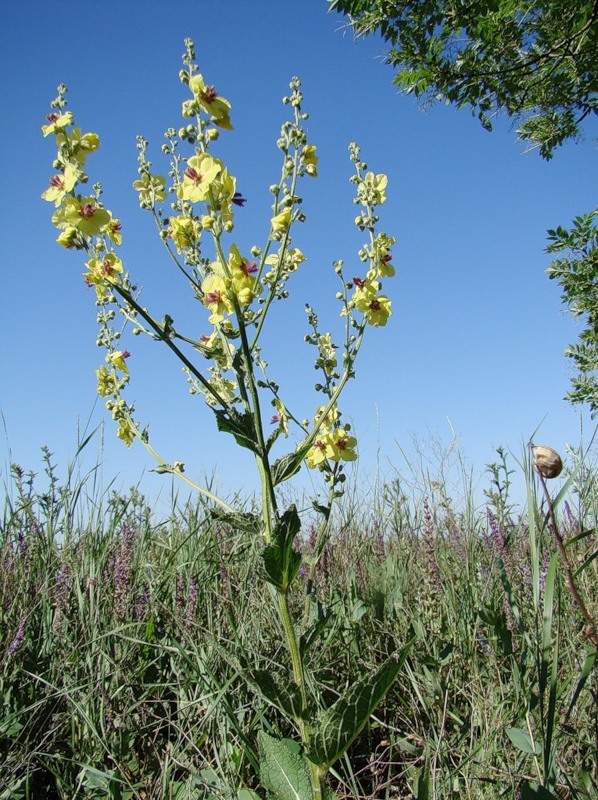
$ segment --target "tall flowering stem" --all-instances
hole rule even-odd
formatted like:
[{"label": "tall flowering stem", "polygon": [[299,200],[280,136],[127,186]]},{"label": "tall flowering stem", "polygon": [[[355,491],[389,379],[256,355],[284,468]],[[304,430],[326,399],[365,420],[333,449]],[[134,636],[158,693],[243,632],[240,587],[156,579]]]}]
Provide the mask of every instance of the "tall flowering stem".
[{"label": "tall flowering stem", "polygon": [[[299,640],[309,625],[315,570],[328,538],[328,524],[334,502],[342,494],[346,463],[357,459],[357,442],[337,405],[342,391],[355,374],[355,362],[367,329],[386,326],[392,305],[381,284],[394,275],[391,250],[396,239],[378,230],[378,209],[386,200],[387,177],[368,170],[355,143],[349,147],[359,212],[354,222],[366,240],[358,252],[358,266],[347,280],[341,259],[333,264],[340,286],[336,296],[345,333],[338,348],[332,331],[322,330],[315,310],[308,305],[306,342],[314,348],[318,399],[310,421],[294,413],[270,374],[261,350],[268,316],[274,304],[289,299],[289,281],[307,259],[293,241],[293,231],[306,220],[298,190],[301,181],[318,177],[316,147],[308,139],[300,80],[293,77],[283,103],[291,108],[290,119],[283,124],[277,144],[283,162],[278,182],[271,185],[272,209],[262,244],[241,245],[232,240],[236,216],[249,200],[224,162],[211,152],[222,132],[232,131],[231,103],[197,71],[193,43],[187,39],[180,79],[188,94],[182,104],[183,126],[166,130],[162,151],[171,164],[166,175],[155,172],[148,156],[148,141],[138,136],[138,177],[133,183],[142,209],[149,211],[170,259],[202,308],[205,328],[201,335],[183,333],[168,312],[155,317],[140,301],[139,293],[118,253],[123,237],[121,221],[105,206],[100,183],[88,190],[87,158],[101,146],[97,133],[83,133],[66,107],[66,87],[61,85],[42,133],[54,136],[57,147],[54,173],[41,197],[54,205],[52,220],[59,232],[59,245],[85,254],[84,283],[94,292],[99,330],[97,344],[106,352],[96,372],[98,390],[117,425],[117,435],[128,447],[138,439],[157,463],[156,471],[174,475],[214,502],[214,515],[234,526],[240,517],[228,504],[186,476],[183,461],[166,462],[150,445],[148,430],[137,421],[135,406],[124,397],[133,369],[135,355],[120,343],[126,328],[166,345],[180,363],[191,393],[202,397],[215,416],[218,428],[254,454],[261,484],[261,516],[244,521],[263,539],[261,574],[270,585],[287,644],[294,689],[273,692],[254,678],[264,697],[295,723],[302,745],[306,772],[314,800],[325,795],[325,775],[366,723],[368,716],[343,722],[342,750],[334,749],[337,740],[328,736],[329,722],[317,718],[321,700],[311,696]],[[281,513],[276,488],[303,467],[318,471],[329,488],[325,506],[315,504],[322,518],[310,564],[302,619],[294,620],[288,596],[299,575],[301,557],[294,546],[301,525],[294,505]],[[381,698],[398,670],[396,659],[352,689],[346,707],[368,709],[368,704],[355,704],[354,695],[363,687],[364,696]],[[296,432],[295,446],[276,459],[273,454],[278,441],[289,438],[291,428]],[[267,734],[263,734],[263,759],[271,758]]]}]

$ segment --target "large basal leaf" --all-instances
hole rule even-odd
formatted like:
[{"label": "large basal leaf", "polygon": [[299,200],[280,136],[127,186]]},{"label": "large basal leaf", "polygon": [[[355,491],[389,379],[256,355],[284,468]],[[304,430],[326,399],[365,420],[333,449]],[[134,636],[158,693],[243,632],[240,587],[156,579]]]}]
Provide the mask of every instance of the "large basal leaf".
[{"label": "large basal leaf", "polygon": [[546,788],[535,783],[526,781],[521,788],[521,792],[520,794],[521,800],[557,800],[556,796]]},{"label": "large basal leaf", "polygon": [[345,752],[364,727],[370,715],[380,704],[396,678],[411,648],[411,641],[402,651],[391,656],[373,672],[355,683],[326,711],[318,718],[310,739],[307,755],[310,761],[327,769]]},{"label": "large basal leaf", "polygon": [[526,730],[518,728],[508,728],[506,731],[507,735],[514,745],[522,752],[530,754],[540,755],[542,751],[541,745],[531,739],[529,734]]},{"label": "large basal leaf", "polygon": [[237,800],[261,800],[260,796],[252,790],[247,788],[242,788],[237,795]]},{"label": "large basal leaf", "polygon": [[259,730],[258,737],[260,776],[262,784],[276,800],[313,800],[309,773],[307,765],[299,753],[294,743],[287,740],[278,740]]}]

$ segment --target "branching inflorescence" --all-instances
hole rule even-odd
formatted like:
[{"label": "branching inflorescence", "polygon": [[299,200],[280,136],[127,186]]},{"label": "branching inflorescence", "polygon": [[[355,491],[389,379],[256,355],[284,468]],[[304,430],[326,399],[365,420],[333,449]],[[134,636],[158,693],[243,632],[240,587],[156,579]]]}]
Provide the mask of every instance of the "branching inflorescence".
[{"label": "branching inflorescence", "polygon": [[[347,382],[355,376],[355,363],[367,326],[384,327],[391,313],[391,302],[382,290],[382,281],[394,275],[391,250],[396,239],[378,230],[378,209],[386,200],[387,176],[369,171],[356,144],[349,145],[358,210],[355,224],[366,240],[358,251],[359,273],[347,281],[342,260],[333,263],[340,285],[337,296],[344,325],[344,341],[337,347],[330,331],[321,330],[316,312],[307,304],[308,342],[315,350],[315,365],[320,377],[314,388],[322,396],[310,421],[292,411],[262,356],[262,340],[272,303],[289,298],[288,284],[307,258],[293,243],[292,230],[306,219],[298,189],[300,179],[318,177],[316,147],[307,138],[300,80],[294,77],[283,103],[291,108],[290,119],[283,124],[277,146],[283,158],[280,179],[269,188],[273,198],[266,242],[246,248],[231,240],[236,216],[247,202],[224,162],[211,152],[222,130],[232,131],[230,103],[197,71],[193,43],[187,39],[180,79],[190,95],[182,104],[183,127],[167,129],[162,150],[171,162],[167,177],[152,170],[146,139],[138,137],[138,179],[133,183],[141,208],[151,213],[170,259],[204,310],[206,332],[197,339],[180,331],[171,315],[156,318],[141,304],[138,291],[118,254],[122,239],[122,224],[104,204],[99,183],[87,192],[87,158],[100,147],[97,133],[83,133],[66,107],[66,87],[61,85],[42,133],[54,135],[58,149],[54,175],[42,197],[55,205],[52,221],[59,230],[58,243],[66,248],[85,252],[84,282],[94,289],[99,330],[97,344],[105,350],[105,361],[96,371],[98,391],[118,426],[117,435],[128,447],[137,438],[158,462],[157,471],[176,475],[215,502],[233,527],[241,518],[226,503],[189,479],[180,460],[169,464],[151,447],[147,430],[136,419],[134,405],[123,397],[129,382],[129,352],[120,342],[125,327],[164,343],[181,362],[191,393],[201,395],[216,416],[218,427],[254,454],[262,484],[262,519],[242,519],[264,538],[262,575],[272,585],[289,652],[295,689],[288,703],[275,703],[297,726],[306,754],[313,797],[322,797],[324,775],[366,723],[374,697],[377,705],[399,669],[396,657],[338,701],[342,704],[318,724],[312,710],[322,704],[309,697],[296,625],[291,616],[286,596],[299,571],[301,557],[293,546],[300,527],[295,507],[279,513],[275,487],[293,476],[303,465],[320,471],[329,487],[327,505],[315,504],[322,518],[309,568],[302,628],[310,622],[310,596],[316,564],[325,546],[332,503],[342,492],[345,463],[357,459],[357,442],[339,409],[338,399]],[[281,435],[286,439],[292,426],[299,442],[289,453],[272,461],[272,448]],[[331,719],[342,735],[330,737]],[[362,694],[365,699],[356,715],[354,704]],[[266,760],[273,745],[263,738]]]}]

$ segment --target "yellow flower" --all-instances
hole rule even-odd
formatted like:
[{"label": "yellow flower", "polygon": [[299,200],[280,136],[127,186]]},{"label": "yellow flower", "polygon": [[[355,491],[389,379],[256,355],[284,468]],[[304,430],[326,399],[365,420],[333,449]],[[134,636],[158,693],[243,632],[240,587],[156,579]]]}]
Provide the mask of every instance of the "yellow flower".
[{"label": "yellow flower", "polygon": [[240,307],[247,307],[252,301],[256,295],[256,281],[255,274],[257,271],[257,265],[255,261],[251,262],[241,256],[237,246],[234,244],[230,246],[229,259],[229,266],[232,278],[232,287],[237,297]]},{"label": "yellow flower", "polygon": [[223,97],[219,96],[214,86],[206,86],[203,76],[199,74],[191,78],[189,82],[189,87],[200,104],[203,109],[212,117],[215,124],[219,127],[224,129],[233,130],[232,126],[230,122],[230,114],[231,106],[228,100]]},{"label": "yellow flower", "polygon": [[211,312],[209,320],[212,324],[216,324],[222,321],[225,314],[230,314],[233,310],[233,306],[228,294],[227,285],[224,278],[220,275],[214,274],[210,274],[204,280],[201,287],[202,295],[202,302]]},{"label": "yellow flower", "polygon": [[66,194],[72,190],[77,182],[79,174],[78,170],[72,164],[67,164],[63,173],[57,174],[50,178],[50,186],[41,195],[42,199],[50,202],[54,202],[55,206],[59,206]]},{"label": "yellow flower", "polygon": [[76,228],[68,226],[61,232],[57,238],[57,242],[62,246],[68,249],[75,247],[79,250],[83,245],[82,241],[79,237],[79,234]]},{"label": "yellow flower", "polygon": [[354,448],[357,443],[356,437],[349,436],[347,430],[343,428],[336,428],[331,435],[332,455],[328,456],[335,462],[341,461],[353,461],[357,459],[357,454]]},{"label": "yellow flower", "polygon": [[163,176],[158,174],[154,175],[144,172],[141,178],[133,182],[133,188],[139,192],[139,202],[142,207],[152,207],[157,202],[161,202],[165,200],[167,195],[165,189],[166,180]]},{"label": "yellow flower", "polygon": [[353,304],[361,311],[363,312],[367,309],[368,305],[371,300],[381,288],[381,284],[376,278],[376,274],[374,270],[369,270],[365,279],[357,277],[353,277],[353,285],[355,289],[352,300]]},{"label": "yellow flower", "polygon": [[180,199],[188,200],[193,203],[203,201],[208,199],[211,185],[222,169],[222,164],[207,153],[201,153],[200,155],[194,156],[189,159],[183,177],[183,182],[177,187],[177,194]]},{"label": "yellow flower", "polygon": [[56,135],[56,141],[59,147],[68,144],[69,148],[69,157],[73,158],[80,167],[84,166],[88,154],[94,152],[99,148],[100,144],[99,136],[94,133],[89,133],[82,134],[80,127],[75,127],[69,132],[62,130],[58,131]]},{"label": "yellow flower", "polygon": [[84,274],[84,278],[87,284],[95,286],[98,296],[103,297],[106,292],[106,284],[116,284],[123,271],[123,267],[121,259],[117,257],[115,253],[109,252],[98,258],[94,257],[85,263],[90,272]]},{"label": "yellow flower", "polygon": [[[285,251],[283,262],[285,270],[290,273],[295,271],[302,262],[307,260],[299,248],[292,248]],[[279,253],[269,255],[265,260],[265,263],[273,268],[265,275],[265,279],[271,281],[275,279],[279,270]]]},{"label": "yellow flower", "polygon": [[52,113],[47,116],[48,121],[48,125],[42,125],[42,130],[44,137],[45,137],[51,133],[56,132],[72,124],[74,120],[72,112],[68,111],[62,114]]},{"label": "yellow flower", "polygon": [[271,223],[272,227],[274,231],[286,232],[290,226],[291,218],[291,208],[287,208],[272,218]]},{"label": "yellow flower", "polygon": [[217,366],[222,370],[225,371],[231,368],[233,358],[235,351],[234,345],[223,336],[218,330],[214,330],[209,336],[201,336],[199,350],[207,358],[212,358]]},{"label": "yellow flower", "polygon": [[317,177],[317,166],[319,159],[315,154],[316,146],[312,145],[307,145],[303,148],[302,155],[303,161],[306,167],[306,173],[313,177]]},{"label": "yellow flower", "polygon": [[272,401],[272,405],[275,407],[276,411],[275,415],[270,419],[272,424],[278,423],[280,428],[284,434],[285,438],[288,438],[288,415],[284,403],[277,398]]},{"label": "yellow flower", "polygon": [[395,244],[396,240],[394,237],[388,237],[385,233],[381,233],[373,240],[372,255],[373,262],[378,273],[381,277],[391,277],[395,275],[395,270],[391,262],[392,258],[390,251],[390,247]]},{"label": "yellow flower", "polygon": [[114,351],[106,355],[106,361],[115,367],[123,373],[128,374],[128,368],[126,364],[125,359],[129,357],[130,353],[126,351]]},{"label": "yellow flower", "polygon": [[105,366],[101,366],[96,372],[97,382],[97,391],[100,396],[105,397],[113,392],[115,385],[113,376]]},{"label": "yellow flower", "polygon": [[193,247],[199,241],[201,233],[201,227],[199,221],[193,218],[182,216],[171,217],[169,221],[170,223],[169,234],[176,247],[178,253],[181,253],[183,248]]},{"label": "yellow flower", "polygon": [[334,452],[330,435],[326,433],[318,437],[313,445],[308,452],[306,457],[306,461],[308,468],[312,469],[316,467],[322,468],[328,458],[332,458]]},{"label": "yellow flower", "polygon": [[[245,201],[240,194],[236,192],[236,180],[234,176],[230,175],[227,169],[223,167],[222,171],[212,183],[210,187],[210,208],[214,211],[219,213],[220,221],[222,226],[231,224],[234,218],[233,205],[243,205]],[[220,164],[219,160],[215,160]]]},{"label": "yellow flower", "polygon": [[357,308],[364,313],[365,321],[374,327],[385,326],[391,313],[391,302],[386,295],[370,295],[372,296],[363,295],[356,303]]},{"label": "yellow flower", "polygon": [[121,234],[122,226],[120,220],[113,218],[110,214],[110,221],[102,227],[101,233],[108,236],[114,245],[119,246],[122,242],[122,232]]},{"label": "yellow flower", "polygon": [[54,223],[58,228],[74,227],[86,236],[92,236],[98,234],[103,226],[110,222],[110,215],[108,211],[102,208],[98,207],[96,199],[92,197],[69,197],[65,198],[63,206],[64,214],[64,224],[57,224],[54,220],[55,217],[60,218],[56,212],[52,219]]},{"label": "yellow flower", "polygon": [[385,191],[388,181],[387,175],[381,174],[375,175],[371,171],[366,173],[364,179],[359,183],[357,191],[359,198],[364,205],[380,205],[384,203],[386,199]]},{"label": "yellow flower", "polygon": [[136,431],[129,422],[129,421],[121,418],[119,421],[119,428],[117,432],[117,437],[123,441],[127,447],[130,447],[136,436]]},{"label": "yellow flower", "polygon": [[[217,392],[223,402],[229,402],[234,399],[235,393],[237,389],[237,385],[234,381],[224,377],[214,367],[209,369],[213,377],[209,381],[210,386]],[[218,403],[212,394],[203,389],[207,404],[213,406]]]},{"label": "yellow flower", "polygon": [[331,339],[331,334],[327,332],[327,334],[319,336],[317,343],[319,352],[319,356],[316,360],[316,367],[322,368],[327,375],[331,375],[337,365],[336,348]]},{"label": "yellow flower", "polygon": [[290,272],[295,271],[302,262],[306,260],[305,256],[300,249],[295,247],[287,251],[288,263],[288,268]]},{"label": "yellow flower", "polygon": [[[328,433],[336,420],[338,419],[339,415],[338,407],[335,405],[330,410],[323,421],[320,429],[322,433]],[[319,406],[314,417],[314,424],[316,424],[320,421],[325,410],[325,406]]]}]

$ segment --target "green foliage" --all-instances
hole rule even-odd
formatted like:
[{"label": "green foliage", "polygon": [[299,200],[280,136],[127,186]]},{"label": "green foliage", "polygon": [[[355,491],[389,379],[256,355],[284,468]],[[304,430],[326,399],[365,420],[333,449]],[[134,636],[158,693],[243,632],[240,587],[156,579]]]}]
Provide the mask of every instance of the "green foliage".
[{"label": "green foliage", "polygon": [[375,672],[364,676],[343,693],[331,708],[326,710],[318,719],[309,744],[308,757],[315,763],[328,769],[348,748],[366,724],[370,716],[380,704],[396,679],[411,647],[406,646],[401,654],[392,654]]},{"label": "green foliage", "polygon": [[572,403],[588,403],[593,417],[598,411],[598,227],[596,222],[598,208],[593,211],[576,217],[573,221],[573,227],[568,230],[561,227],[548,231],[549,244],[545,251],[561,254],[547,270],[549,277],[558,281],[562,289],[561,300],[573,317],[581,320],[584,325],[577,344],[570,346],[564,353],[572,360],[577,373],[572,379],[573,388],[567,396]]},{"label": "green foliage", "polygon": [[309,771],[299,752],[298,746],[292,740],[277,740],[260,730],[258,736],[260,759],[260,774],[263,785],[271,794],[272,800],[312,800],[313,796],[310,783]]},{"label": "green foliage", "polygon": [[[493,800],[500,795],[591,800],[598,789],[595,779],[596,649],[588,645],[579,612],[566,587],[533,483],[527,512],[518,520],[508,493],[502,495],[512,517],[499,519],[495,503],[477,513],[470,497],[462,511],[433,476],[407,498],[394,483],[345,498],[313,575],[308,616],[299,643],[308,676],[306,705],[288,667],[280,621],[271,611],[272,587],[257,579],[264,554],[250,523],[235,532],[224,514],[214,517],[208,502],[177,503],[163,521],[154,519],[146,501],[135,489],[125,495],[98,491],[94,470],[82,477],[72,470],[59,482],[47,452],[47,481],[14,467],[0,530],[0,798],[163,800],[250,800],[314,796],[310,774],[340,754],[322,789],[321,797],[384,797],[389,786],[400,796],[442,800]],[[593,463],[576,470],[575,514],[559,491],[557,509],[580,592],[596,614],[595,520],[598,507]],[[318,545],[296,531],[295,510],[276,538],[284,549],[291,540],[307,565]],[[307,587],[300,572],[287,592],[290,608],[301,611]],[[252,517],[239,498],[230,501],[242,521]],[[307,723],[311,750],[298,742],[297,729]],[[385,654],[399,650],[399,662]]]},{"label": "green foliage", "polygon": [[593,0],[573,0],[564,4],[559,0],[503,0],[463,2],[452,0],[398,0],[329,0],[331,8],[348,16],[357,34],[379,33],[390,46],[385,61],[396,70],[395,83],[404,91],[429,100],[443,100],[459,107],[469,106],[485,128],[492,129],[492,115],[502,111],[519,121],[519,137],[539,147],[543,158],[551,158],[556,147],[580,134],[582,121],[598,111],[598,7]]},{"label": "green foliage", "polygon": [[301,564],[301,554],[294,549],[295,538],[300,531],[301,523],[295,506],[291,506],[282,516],[280,521],[276,523],[273,533],[273,543],[266,546],[263,552],[263,561],[266,580],[282,592],[286,592],[296,576]]}]

